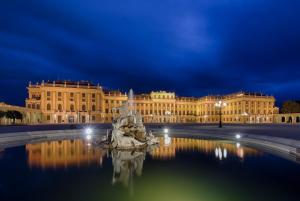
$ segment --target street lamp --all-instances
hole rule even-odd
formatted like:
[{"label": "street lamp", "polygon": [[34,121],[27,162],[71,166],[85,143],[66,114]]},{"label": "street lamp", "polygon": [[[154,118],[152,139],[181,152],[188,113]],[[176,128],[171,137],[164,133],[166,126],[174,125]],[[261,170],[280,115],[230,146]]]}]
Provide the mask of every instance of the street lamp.
[{"label": "street lamp", "polygon": [[242,115],[244,120],[244,124],[246,124],[248,113],[245,112],[240,115]]},{"label": "street lamp", "polygon": [[223,101],[219,100],[221,101],[216,102],[215,105],[216,108],[219,108],[219,128],[222,128],[222,108],[227,106],[227,103]]},{"label": "street lamp", "polygon": [[170,123],[171,113],[170,111],[166,111],[165,114],[165,115],[167,118],[167,123]]}]

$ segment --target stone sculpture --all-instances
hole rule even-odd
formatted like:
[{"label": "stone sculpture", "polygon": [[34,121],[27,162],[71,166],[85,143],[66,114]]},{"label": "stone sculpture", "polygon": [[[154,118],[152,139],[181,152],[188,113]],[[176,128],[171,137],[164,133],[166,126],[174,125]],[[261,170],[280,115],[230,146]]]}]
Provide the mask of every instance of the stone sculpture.
[{"label": "stone sculpture", "polygon": [[128,98],[128,101],[118,108],[114,108],[113,111],[114,116],[112,125],[113,127],[112,131],[106,136],[105,142],[110,148],[119,149],[135,149],[144,148],[150,145],[158,144],[159,140],[153,136],[151,132],[147,133],[142,120],[142,116],[136,111],[133,98],[133,92],[131,88]]}]

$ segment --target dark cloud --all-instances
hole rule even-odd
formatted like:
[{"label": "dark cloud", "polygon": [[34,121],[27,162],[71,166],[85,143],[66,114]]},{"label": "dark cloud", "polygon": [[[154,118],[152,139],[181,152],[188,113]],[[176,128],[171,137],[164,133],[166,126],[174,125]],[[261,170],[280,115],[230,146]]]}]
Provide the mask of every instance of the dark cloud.
[{"label": "dark cloud", "polygon": [[300,95],[296,93],[300,85],[300,26],[299,1],[289,0],[243,0],[214,1],[200,0],[170,0],[164,1],[154,0],[150,1],[138,0],[120,1],[78,0],[68,1],[62,0],[36,1],[32,0],[24,1],[11,0],[0,3],[0,49],[1,91],[0,100],[15,104],[23,104],[26,96],[26,86],[29,80],[36,81],[51,79],[91,80],[108,88],[126,90],[133,88],[139,93],[162,89],[173,91],[185,96],[202,96],[208,94],[222,94],[242,90],[257,91],[275,95],[279,101],[286,99],[299,99]]}]

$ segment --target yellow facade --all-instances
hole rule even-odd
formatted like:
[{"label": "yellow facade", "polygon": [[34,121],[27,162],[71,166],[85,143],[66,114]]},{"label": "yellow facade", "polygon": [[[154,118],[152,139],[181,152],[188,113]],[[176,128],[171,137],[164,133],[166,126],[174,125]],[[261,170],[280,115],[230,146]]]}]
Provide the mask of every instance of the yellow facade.
[{"label": "yellow facade", "polygon": [[[0,111],[11,111],[13,110],[18,111],[22,114],[23,118],[22,120],[18,120],[18,119],[14,122],[17,124],[35,124],[42,123],[42,114],[40,110],[23,107],[12,105],[7,104],[2,102],[0,102]],[[13,123],[13,120],[5,117],[4,117],[0,119],[0,125],[8,125]]]},{"label": "yellow facade", "polygon": [[[274,123],[274,115],[278,113],[278,108],[274,107],[275,99],[273,96],[268,96],[256,93],[249,93],[241,92],[223,96],[207,96],[199,98],[187,97],[178,97],[174,92],[158,91],[145,94],[135,95],[134,100],[136,110],[142,114],[145,123],[215,123],[219,121],[219,108],[215,107],[215,103],[221,100],[227,103],[226,107],[222,108],[222,120],[226,123]],[[28,97],[26,100],[26,107],[38,109],[43,113],[43,123],[94,123],[111,122],[115,112],[114,108],[121,106],[128,98],[127,94],[116,91],[104,91],[101,86],[92,84],[88,82],[55,81],[57,82],[43,82],[39,84],[29,84],[28,89]]]}]

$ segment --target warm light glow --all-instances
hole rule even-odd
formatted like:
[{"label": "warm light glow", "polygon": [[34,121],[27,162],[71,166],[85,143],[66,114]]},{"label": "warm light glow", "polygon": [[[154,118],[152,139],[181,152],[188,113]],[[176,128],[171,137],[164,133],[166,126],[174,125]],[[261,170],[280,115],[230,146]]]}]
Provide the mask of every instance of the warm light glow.
[{"label": "warm light glow", "polygon": [[168,133],[169,131],[168,127],[167,129],[166,127],[164,130],[164,133]]},{"label": "warm light glow", "polygon": [[219,107],[220,108],[228,106],[227,105],[227,103],[222,101],[219,101],[215,103],[215,107]]}]

